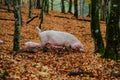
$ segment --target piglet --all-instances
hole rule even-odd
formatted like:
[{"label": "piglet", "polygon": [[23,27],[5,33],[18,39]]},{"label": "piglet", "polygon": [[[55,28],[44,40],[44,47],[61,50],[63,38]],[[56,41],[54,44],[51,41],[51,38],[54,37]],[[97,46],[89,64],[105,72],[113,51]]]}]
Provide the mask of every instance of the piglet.
[{"label": "piglet", "polygon": [[25,48],[29,48],[36,47],[40,47],[40,44],[39,43],[28,41],[30,42],[25,42],[24,45],[25,43]]},{"label": "piglet", "polygon": [[39,37],[41,41],[41,47],[44,48],[46,44],[51,44],[51,46],[53,46],[55,48],[63,48],[64,46],[69,48],[70,47],[73,49],[81,51],[84,51],[84,47],[82,43],[73,35],[69,33],[65,32],[50,30],[49,30],[41,32],[42,31],[38,28],[37,28],[39,31]]}]

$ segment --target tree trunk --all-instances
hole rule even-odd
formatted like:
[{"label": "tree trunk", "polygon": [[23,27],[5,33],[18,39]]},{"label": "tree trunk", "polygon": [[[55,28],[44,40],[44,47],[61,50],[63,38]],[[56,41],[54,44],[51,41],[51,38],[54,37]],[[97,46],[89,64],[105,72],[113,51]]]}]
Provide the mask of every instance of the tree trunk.
[{"label": "tree trunk", "polygon": [[6,3],[8,8],[8,12],[10,12],[10,10],[11,0],[6,0]]},{"label": "tree trunk", "polygon": [[14,0],[14,14],[15,20],[15,24],[14,37],[13,49],[14,51],[18,51],[20,48],[20,31],[21,25],[21,21],[20,8],[18,0]]},{"label": "tree trunk", "polygon": [[61,8],[61,12],[64,13],[65,13],[65,7],[64,0],[61,0],[61,6],[62,4]]},{"label": "tree trunk", "polygon": [[41,30],[42,27],[44,15],[45,4],[45,0],[43,0],[42,3],[42,8],[40,16],[41,19],[39,27]]},{"label": "tree trunk", "polygon": [[95,52],[99,52],[99,53],[103,54],[104,50],[104,46],[101,34],[99,21],[99,17],[98,13],[99,15],[98,1],[99,0],[91,0],[91,31],[94,42],[95,48]]},{"label": "tree trunk", "polygon": [[106,47],[104,55],[105,58],[108,58],[116,60],[116,59],[120,59],[120,3],[119,5],[120,1],[120,0],[111,0],[110,9],[108,13],[107,20],[106,24],[107,22],[106,37]]},{"label": "tree trunk", "polygon": [[101,11],[100,16],[100,20],[106,21],[104,20],[106,20],[107,10],[107,5],[108,7],[107,2],[108,4],[107,0],[100,0],[100,13]]},{"label": "tree trunk", "polygon": [[53,0],[51,0],[51,10],[53,10]]},{"label": "tree trunk", "polygon": [[29,18],[32,18],[32,0],[29,0]]},{"label": "tree trunk", "polygon": [[72,0],[69,0],[69,8],[68,12],[71,13],[72,13]]},{"label": "tree trunk", "polygon": [[40,0],[37,0],[37,4],[36,8],[39,9],[40,9]]},{"label": "tree trunk", "polygon": [[81,7],[80,8],[81,17],[82,15],[82,19],[84,22],[84,10],[85,0],[80,0],[81,5],[80,3]]},{"label": "tree trunk", "polygon": [[78,2],[77,4],[78,0],[74,0],[74,15],[76,18],[77,20],[78,18]]},{"label": "tree trunk", "polygon": [[88,4],[89,8],[88,15],[86,16],[90,17],[91,15],[91,4]]},{"label": "tree trunk", "polygon": [[45,10],[44,8],[45,13],[48,13],[49,11],[49,0],[45,0]]}]

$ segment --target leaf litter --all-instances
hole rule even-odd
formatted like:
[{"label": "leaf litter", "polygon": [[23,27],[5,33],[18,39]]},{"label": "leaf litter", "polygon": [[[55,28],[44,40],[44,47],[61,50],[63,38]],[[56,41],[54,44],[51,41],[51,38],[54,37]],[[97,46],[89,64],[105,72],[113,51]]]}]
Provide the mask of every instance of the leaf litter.
[{"label": "leaf litter", "polygon": [[[31,52],[25,52],[27,51],[17,53],[12,50],[13,46],[14,25],[14,21],[4,20],[0,20],[0,27],[1,25],[0,34],[0,38],[4,43],[0,44],[0,80],[2,80],[3,76],[7,80],[99,80],[97,79],[102,80],[108,79],[109,80],[113,79],[114,80],[118,80],[120,79],[119,74],[120,74],[120,70],[119,65],[120,67],[120,61],[114,62],[116,61],[101,58],[99,53],[95,54],[94,53],[94,45],[90,30],[90,22],[88,21],[84,21],[78,20],[82,17],[80,17],[77,21],[72,14],[66,13],[68,14],[62,14],[64,13],[50,11],[49,14],[45,14],[44,17],[44,23],[42,27],[42,31],[49,30],[55,30],[64,31],[70,33],[74,35],[83,43],[85,47],[85,51],[84,52],[70,51],[64,51],[59,54],[59,51],[50,50],[46,52],[41,51],[37,51],[33,53]],[[24,48],[24,43],[27,41],[40,42],[38,35],[38,31],[35,27],[39,26],[40,21],[39,17],[35,19],[28,24],[25,23],[29,20],[28,15],[28,9],[24,8],[22,8],[22,17],[23,23],[21,29],[21,37],[20,44],[21,48]],[[0,17],[3,18],[8,18],[14,20],[14,14],[12,13],[8,13],[8,12],[4,10],[0,11]],[[105,42],[105,31],[106,27],[105,22],[102,21],[100,22],[102,34],[104,40]],[[33,16],[39,15],[40,14],[38,9],[34,9],[33,12]],[[71,76],[67,75],[71,72],[77,72],[81,73],[79,75]],[[90,20],[89,16],[84,18]],[[90,74],[85,74],[88,73]]]}]

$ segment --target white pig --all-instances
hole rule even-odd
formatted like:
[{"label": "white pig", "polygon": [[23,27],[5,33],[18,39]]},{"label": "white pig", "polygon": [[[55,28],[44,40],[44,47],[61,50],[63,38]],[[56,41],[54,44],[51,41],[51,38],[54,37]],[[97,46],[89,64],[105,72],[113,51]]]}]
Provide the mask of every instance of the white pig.
[{"label": "white pig", "polygon": [[30,42],[25,42],[24,45],[25,43],[25,48],[29,48],[36,47],[42,46],[38,43],[29,41]]},{"label": "white pig", "polygon": [[63,46],[67,47],[71,47],[72,49],[81,50],[79,51],[84,51],[84,48],[82,43],[73,35],[66,32],[57,31],[51,30],[49,30],[41,32],[42,31],[38,28],[37,28],[40,32],[39,31],[39,36],[41,40],[41,47],[45,47],[46,44],[50,44],[55,48],[62,48]]}]

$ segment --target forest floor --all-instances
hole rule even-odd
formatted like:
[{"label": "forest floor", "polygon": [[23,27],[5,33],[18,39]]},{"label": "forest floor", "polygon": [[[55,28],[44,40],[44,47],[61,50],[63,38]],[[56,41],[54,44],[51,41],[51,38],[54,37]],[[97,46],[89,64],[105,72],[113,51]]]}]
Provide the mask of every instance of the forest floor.
[{"label": "forest floor", "polygon": [[[73,15],[68,13],[64,14],[63,13],[50,11],[49,14],[45,14],[44,19],[44,23],[42,28],[43,32],[45,30],[55,30],[64,31],[70,33],[74,35],[84,44],[85,50],[84,52],[72,51],[68,51],[62,52],[59,54],[60,52],[56,52],[52,50],[46,52],[40,51],[34,52],[36,53],[28,52],[23,52],[15,53],[13,50],[13,45],[14,25],[14,15],[11,11],[10,13],[5,10],[1,9],[0,10],[0,18],[3,19],[7,19],[5,20],[0,20],[0,39],[4,41],[4,43],[0,44],[0,78],[4,78],[4,74],[7,80],[120,80],[120,62],[116,62],[112,60],[108,59],[105,59],[101,58],[99,53],[94,54],[94,45],[90,30],[90,19],[89,17],[85,17],[85,21],[82,21],[80,15],[78,20],[75,19]],[[28,41],[39,42],[40,42],[38,35],[38,30],[35,28],[40,24],[40,20],[39,17],[35,18],[34,20],[27,24],[26,22],[29,20],[28,15],[28,9],[22,8],[22,18],[23,22],[21,29],[21,37],[20,44],[21,48],[24,48],[24,43]],[[101,29],[103,38],[105,43],[105,31],[106,27],[105,22],[101,21],[100,24]],[[40,14],[39,10],[35,9],[33,11],[33,17]],[[79,75],[69,76],[70,72],[79,72]]]}]

